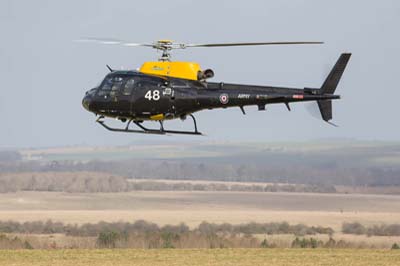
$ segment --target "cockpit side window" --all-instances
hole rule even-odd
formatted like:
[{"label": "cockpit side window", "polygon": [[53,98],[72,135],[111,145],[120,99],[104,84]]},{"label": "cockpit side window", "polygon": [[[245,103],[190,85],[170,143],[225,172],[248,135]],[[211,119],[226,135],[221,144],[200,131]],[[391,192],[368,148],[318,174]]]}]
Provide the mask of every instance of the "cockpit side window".
[{"label": "cockpit side window", "polygon": [[107,91],[111,90],[112,82],[112,78],[107,78],[104,82],[101,87],[101,90]]},{"label": "cockpit side window", "polygon": [[113,83],[111,89],[110,95],[112,96],[116,96],[117,94],[120,90],[122,86],[124,79],[123,77],[117,76],[113,78]]}]

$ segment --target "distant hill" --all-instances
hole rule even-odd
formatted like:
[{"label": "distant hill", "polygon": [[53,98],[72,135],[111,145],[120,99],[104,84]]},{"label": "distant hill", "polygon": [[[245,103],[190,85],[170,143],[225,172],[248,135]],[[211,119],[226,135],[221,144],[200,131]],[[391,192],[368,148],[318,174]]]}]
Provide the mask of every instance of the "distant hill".
[{"label": "distant hill", "polygon": [[340,141],[331,141],[272,143],[211,143],[203,142],[198,144],[186,143],[147,144],[111,147],[67,147],[27,150],[21,150],[22,161],[17,163],[0,164],[0,172],[85,171],[109,173],[130,178],[149,179],[207,180],[224,181],[259,182],[331,185],[358,186],[400,186],[400,142],[366,142],[346,140]]}]

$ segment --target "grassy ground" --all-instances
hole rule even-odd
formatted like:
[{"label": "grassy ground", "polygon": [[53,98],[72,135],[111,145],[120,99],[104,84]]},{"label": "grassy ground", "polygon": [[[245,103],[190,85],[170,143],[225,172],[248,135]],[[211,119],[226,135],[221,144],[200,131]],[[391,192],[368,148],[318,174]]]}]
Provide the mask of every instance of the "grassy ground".
[{"label": "grassy ground", "polygon": [[33,250],[0,251],[0,265],[6,265],[10,266],[17,265],[25,266],[46,265],[60,266],[109,265],[150,265],[154,266],[161,265],[189,265],[193,266],[200,265],[273,265],[278,266],[283,265],[287,266],[296,265],[353,265],[351,266],[386,265],[391,266],[400,265],[400,251],[353,249],[346,250],[310,249],[211,249],[199,250],[133,250],[121,249],[119,250]]}]

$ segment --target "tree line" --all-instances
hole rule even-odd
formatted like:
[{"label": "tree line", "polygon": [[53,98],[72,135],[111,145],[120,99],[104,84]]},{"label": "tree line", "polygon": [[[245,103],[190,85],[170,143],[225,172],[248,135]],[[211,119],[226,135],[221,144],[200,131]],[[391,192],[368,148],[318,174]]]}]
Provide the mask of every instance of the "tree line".
[{"label": "tree line", "polygon": [[287,184],[254,184],[250,185],[246,184],[229,184],[206,182],[208,183],[191,183],[190,181],[180,182],[170,182],[146,180],[137,180],[133,181],[123,177],[106,173],[92,172],[43,172],[39,173],[18,173],[0,174],[0,193],[4,193],[20,191],[50,191],[84,193],[109,192],[146,191],[234,191],[257,192],[305,192],[328,193],[336,193],[335,186],[317,185]]},{"label": "tree line", "polygon": [[[140,220],[133,223],[118,222],[112,223],[100,222],[96,224],[68,225],[58,222],[49,221],[45,222],[39,221],[21,223],[8,221],[0,223],[0,249],[46,249],[69,248],[134,248],[147,249],[170,248],[280,248],[284,247],[299,248],[372,248],[374,244],[352,242],[341,239],[335,240],[333,236],[333,230],[329,228],[317,227],[310,227],[303,225],[290,225],[286,222],[278,223],[250,223],[238,225],[224,224],[217,224],[202,222],[198,227],[191,229],[186,224],[159,226],[153,223]],[[289,246],[270,236],[276,234],[288,234],[296,236]],[[49,238],[41,238],[39,234],[64,234],[67,239],[58,242]],[[308,237],[317,234],[329,234],[329,239],[324,241],[316,236]],[[393,242],[392,249],[399,249],[399,245]],[[265,235],[261,239],[258,235]],[[73,235],[73,241],[70,240]]]},{"label": "tree line", "polygon": [[342,232],[346,234],[364,235],[373,236],[400,236],[400,224],[385,224],[379,225],[365,226],[360,223],[356,222],[352,222],[354,223],[343,223],[342,228]]},{"label": "tree line", "polygon": [[251,161],[238,160],[232,163],[229,159],[213,161],[209,160],[199,161],[193,159],[181,160],[145,160],[141,159],[112,161],[91,161],[87,162],[73,161],[16,161],[0,162],[0,172],[4,173],[39,172],[98,172],[121,176],[134,179],[162,179],[227,181],[250,182],[283,183],[320,185],[330,186],[334,185],[355,186],[383,186],[400,185],[400,167],[392,166],[375,166],[359,162],[360,158],[356,157],[353,161],[346,162],[341,158],[327,158],[323,161],[319,161],[315,158],[301,157],[295,159],[280,155],[265,161],[257,158]]},{"label": "tree line", "polygon": [[[25,236],[12,236],[4,234],[0,234],[0,250],[9,249],[47,249],[70,248],[80,249],[103,248],[109,249],[120,248],[134,248],[147,249],[166,248],[170,249],[175,248],[208,248],[212,249],[219,248],[278,248],[287,247],[278,242],[265,238],[261,240],[248,235],[230,235],[232,236],[217,235],[209,236],[198,234],[194,232],[179,234],[166,233],[141,235],[121,235],[114,231],[104,231],[99,234],[97,238],[92,238],[85,241],[75,240],[75,244],[60,245],[58,246],[56,241],[47,241],[39,240],[40,236],[31,236],[28,241]],[[346,248],[371,248],[374,246],[369,246],[365,244],[358,244],[341,239],[337,241],[332,236],[326,242],[316,238],[296,237],[292,242],[290,248],[337,248],[341,249]],[[399,244],[394,243],[390,246],[392,250],[400,250]]]},{"label": "tree line", "polygon": [[0,163],[7,163],[14,162],[18,162],[22,160],[22,158],[21,154],[17,151],[11,151],[5,150],[1,151],[0,149]]},{"label": "tree line", "polygon": [[0,249],[19,249],[42,248],[51,249],[58,248],[55,240],[43,246],[43,241],[35,241],[37,237],[30,238],[31,242],[21,239],[16,236],[8,237],[4,234],[22,234],[22,236],[44,234],[62,234],[77,237],[74,242],[76,246],[70,246],[70,248],[139,248],[143,249],[166,248],[269,248],[278,247],[276,243],[258,239],[255,235],[260,234],[268,235],[279,234],[311,235],[322,234],[334,234],[331,228],[308,226],[300,224],[291,225],[286,222],[276,223],[250,223],[235,225],[227,223],[219,224],[203,222],[196,227],[191,229],[185,224],[157,226],[157,224],[141,220],[132,223],[126,222],[101,222],[94,224],[89,223],[80,225],[65,224],[49,220],[45,222],[37,221],[20,223],[11,221],[0,221],[0,232],[4,233],[0,236]]},{"label": "tree line", "polygon": [[126,178],[109,174],[98,173],[78,172],[48,173],[29,173],[7,174],[0,174],[0,193],[14,192],[19,191],[49,191],[72,192],[84,193],[87,192],[120,192],[129,191],[129,184],[126,180]]},{"label": "tree line", "polygon": [[80,225],[74,224],[65,224],[61,222],[56,222],[49,220],[47,221],[33,221],[20,223],[15,221],[0,221],[0,233],[7,233],[36,234],[64,234],[68,236],[90,237],[98,236],[103,232],[112,231],[120,235],[133,233],[138,234],[163,233],[176,234],[194,232],[205,235],[213,235],[217,234],[226,235],[232,235],[243,234],[247,235],[262,234],[266,234],[270,235],[277,234],[291,234],[301,236],[307,235],[324,234],[332,235],[334,231],[331,227],[309,226],[302,224],[291,225],[287,222],[265,223],[254,223],[256,222],[235,225],[227,223],[217,224],[203,221],[196,228],[191,229],[184,223],[176,225],[168,225],[160,226],[154,223],[142,220],[139,220],[132,223],[128,222],[108,222],[88,223]]}]

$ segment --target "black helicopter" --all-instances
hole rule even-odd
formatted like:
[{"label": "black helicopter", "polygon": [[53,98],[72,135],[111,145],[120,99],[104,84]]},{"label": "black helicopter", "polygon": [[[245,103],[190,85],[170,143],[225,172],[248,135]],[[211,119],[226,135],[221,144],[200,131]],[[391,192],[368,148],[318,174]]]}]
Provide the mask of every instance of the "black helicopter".
[{"label": "black helicopter", "polygon": [[[245,113],[244,106],[254,105],[258,106],[258,110],[263,111],[267,104],[284,103],[290,112],[290,103],[312,101],[316,101],[319,107],[323,121],[329,122],[332,118],[332,100],[340,99],[339,95],[334,94],[351,54],[343,53],[320,88],[291,88],[209,82],[206,80],[214,76],[214,72],[210,69],[202,71],[197,63],[189,62],[171,62],[169,52],[173,49],[184,49],[190,47],[211,47],[232,46],[298,44],[320,44],[320,42],[283,42],[196,44],[177,44],[167,40],[161,40],[151,44],[142,44],[126,42],[118,40],[82,39],[80,41],[129,46],[142,46],[151,47],[162,51],[162,55],[158,62],[145,62],[138,71],[114,70],[108,66],[110,73],[104,79],[99,86],[88,91],[84,97],[82,103],[85,109],[96,114],[98,118],[96,121],[108,130],[122,132],[158,134],[180,134],[201,135],[197,128],[197,124],[193,113],[207,109],[239,107],[244,115]],[[164,128],[164,121],[179,118],[183,120],[189,115],[193,120],[194,131],[171,130]],[[105,117],[115,118],[127,124],[124,128],[112,128],[104,122]],[[146,128],[142,123],[147,120],[158,121],[161,126],[157,129]],[[137,129],[129,128],[132,123],[136,125]]]}]

